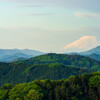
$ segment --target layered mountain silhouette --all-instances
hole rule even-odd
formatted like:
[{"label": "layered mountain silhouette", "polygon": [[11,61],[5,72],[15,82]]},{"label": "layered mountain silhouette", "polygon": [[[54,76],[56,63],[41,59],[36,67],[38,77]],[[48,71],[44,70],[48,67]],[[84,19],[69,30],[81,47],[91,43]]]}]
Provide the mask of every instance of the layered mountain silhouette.
[{"label": "layered mountain silhouette", "polygon": [[100,54],[100,46],[97,46],[97,47],[87,51],[79,53],[79,54],[84,55],[89,55],[96,54]]},{"label": "layered mountain silhouette", "polygon": [[73,75],[80,75],[87,74],[93,72],[99,71],[100,69],[100,61],[97,61],[88,57],[86,57],[78,55],[73,55],[59,54],[49,53],[51,54],[47,54],[39,56],[34,57],[27,60],[22,60],[15,62],[7,63],[3,63],[5,62],[0,63],[0,85],[2,85],[6,83],[12,83],[16,84],[17,83],[30,82],[37,79],[47,79],[58,80],[63,78],[67,78]]},{"label": "layered mountain silhouette", "polygon": [[97,46],[97,47],[87,51],[83,52],[73,52],[68,54],[71,55],[76,55],[74,54],[79,55],[80,55],[92,58],[93,59],[100,61],[100,46]]},{"label": "layered mountain silhouette", "polygon": [[9,62],[21,60],[27,59],[33,57],[38,56],[44,54],[44,53],[39,51],[26,49],[21,50],[19,49],[0,49],[0,62]]},{"label": "layered mountain silhouette", "polygon": [[93,59],[100,61],[100,46],[96,46],[98,47],[92,49],[88,51],[79,53],[81,55],[87,56]]},{"label": "layered mountain silhouette", "polygon": [[[21,49],[23,50],[17,49],[0,49],[0,62],[11,62],[15,61],[24,60],[37,56],[45,54],[45,53],[39,51],[27,49]],[[89,57],[96,60],[100,61],[100,46],[97,47],[92,49],[88,51],[82,52],[79,53],[75,52],[70,53],[70,55],[75,54]]]}]

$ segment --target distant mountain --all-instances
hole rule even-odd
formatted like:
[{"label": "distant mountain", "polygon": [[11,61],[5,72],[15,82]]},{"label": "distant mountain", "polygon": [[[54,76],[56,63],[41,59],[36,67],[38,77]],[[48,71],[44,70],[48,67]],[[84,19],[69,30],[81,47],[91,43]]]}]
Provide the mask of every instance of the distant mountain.
[{"label": "distant mountain", "polygon": [[80,55],[92,58],[93,59],[100,61],[100,46],[97,46],[97,47],[87,51],[83,52],[76,52],[68,53],[68,55]]},{"label": "distant mountain", "polygon": [[100,46],[97,46],[97,47],[87,51],[79,53],[78,54],[89,57],[96,60],[100,61]]},{"label": "distant mountain", "polygon": [[10,62],[18,60],[22,60],[26,59],[37,56],[44,54],[44,53],[39,51],[26,49],[21,50],[19,49],[0,49],[0,62]]},{"label": "distant mountain", "polygon": [[96,60],[100,61],[100,54],[92,54],[87,56],[89,57]]},{"label": "distant mountain", "polygon": [[66,53],[64,54],[73,55],[79,55],[79,53],[77,52],[72,52],[70,53]]},{"label": "distant mountain", "polygon": [[87,51],[79,53],[79,54],[83,55],[87,55],[96,54],[100,54],[100,46],[97,46],[97,47]]}]

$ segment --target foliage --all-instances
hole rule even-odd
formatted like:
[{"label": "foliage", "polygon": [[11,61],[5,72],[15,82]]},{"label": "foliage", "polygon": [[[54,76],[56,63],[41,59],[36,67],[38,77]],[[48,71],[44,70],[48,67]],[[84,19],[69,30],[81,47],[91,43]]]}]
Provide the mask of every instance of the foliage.
[{"label": "foliage", "polygon": [[[55,81],[51,80],[47,79],[48,80],[36,80],[30,83],[17,84],[11,88],[6,88],[6,90],[3,88],[0,89],[0,100],[100,100],[100,73],[98,72],[99,73],[94,73],[86,75],[81,75],[73,77],[68,78],[70,79],[54,80]],[[7,83],[6,85],[3,86],[7,86]]]},{"label": "foliage", "polygon": [[78,55],[71,55],[61,54],[57,54],[49,53],[51,54],[47,54],[35,57],[28,60],[22,60],[18,62],[14,63],[15,62],[9,63],[0,63],[0,85],[2,85],[6,83],[11,83],[13,84],[22,83],[26,82],[25,83],[33,81],[37,79],[47,79],[58,80],[64,78],[66,79],[73,75],[75,76],[77,75],[81,75],[86,74],[97,71],[100,69],[100,62],[87,57],[85,57]]},{"label": "foliage", "polygon": [[82,67],[89,68],[94,68],[95,67],[99,69],[100,65],[100,62],[95,60],[88,57],[86,57],[78,55],[74,55],[60,54],[48,53],[50,54],[47,54],[35,57],[28,60],[25,60],[22,62],[30,65],[35,64],[46,64],[59,63],[65,65],[69,65],[77,67],[79,67],[84,68]]}]

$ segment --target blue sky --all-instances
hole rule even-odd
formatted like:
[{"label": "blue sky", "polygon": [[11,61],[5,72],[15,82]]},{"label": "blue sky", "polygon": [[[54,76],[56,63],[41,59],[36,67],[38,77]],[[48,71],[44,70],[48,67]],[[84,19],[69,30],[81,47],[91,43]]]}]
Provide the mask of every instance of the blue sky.
[{"label": "blue sky", "polygon": [[[16,48],[22,49],[26,48],[38,50],[46,52],[67,52],[67,49],[61,49],[64,47],[80,39],[85,36],[89,36],[88,40],[92,39],[96,38],[97,44],[94,44],[89,47],[92,48],[100,44],[100,38],[99,40],[100,34],[100,1],[98,0],[49,0],[0,0],[0,13],[1,11],[0,18],[0,48],[7,49],[7,48],[11,49]],[[75,51],[74,47],[72,47],[68,50],[73,51]],[[91,44],[84,43],[85,47]],[[79,50],[76,51],[81,51],[78,45]],[[85,50],[87,49],[83,48],[81,49]],[[89,41],[92,42],[94,41]]]}]

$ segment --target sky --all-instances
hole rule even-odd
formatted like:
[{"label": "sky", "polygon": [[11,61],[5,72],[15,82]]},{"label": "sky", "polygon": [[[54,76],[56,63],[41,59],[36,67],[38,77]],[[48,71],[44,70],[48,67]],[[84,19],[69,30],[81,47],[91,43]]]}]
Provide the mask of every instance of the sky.
[{"label": "sky", "polygon": [[97,46],[100,45],[100,38],[99,40],[100,34],[100,0],[0,0],[0,48],[3,49],[12,49],[16,48],[21,49],[28,49],[37,50],[45,52],[79,52],[88,50]]}]

